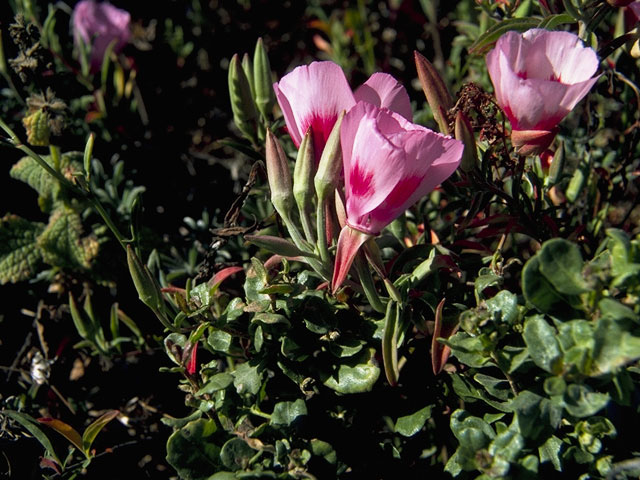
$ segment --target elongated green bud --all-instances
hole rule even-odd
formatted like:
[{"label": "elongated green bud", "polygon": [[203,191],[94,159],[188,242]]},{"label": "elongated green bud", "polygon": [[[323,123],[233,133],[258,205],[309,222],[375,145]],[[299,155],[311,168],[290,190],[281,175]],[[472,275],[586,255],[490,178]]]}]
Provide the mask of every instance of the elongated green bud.
[{"label": "elongated green bud", "polygon": [[472,127],[468,118],[462,111],[458,111],[456,115],[455,124],[455,138],[463,142],[464,146],[463,155],[461,161],[461,167],[463,171],[468,172],[476,168],[478,164],[477,150],[476,145],[475,138]]},{"label": "elongated green bud", "polygon": [[249,84],[252,96],[255,101],[255,88],[254,81],[253,64],[251,59],[249,55],[245,53],[242,59],[242,67],[246,77],[247,77]]},{"label": "elongated green bud", "polygon": [[228,76],[229,92],[234,119],[234,122],[245,138],[257,144],[256,124],[258,115],[253,98],[250,85],[236,53],[232,58],[229,65],[229,72]]},{"label": "elongated green bud", "polygon": [[146,266],[141,261],[129,244],[127,246],[127,261],[131,277],[140,299],[143,303],[156,312],[161,309],[163,305],[162,292]]},{"label": "elongated green bud", "polygon": [[564,160],[564,143],[560,142],[556,151],[554,154],[549,170],[549,185],[554,185],[558,182],[561,177],[563,170],[565,161]]},{"label": "elongated green bud", "polygon": [[80,336],[84,339],[88,339],[90,335],[89,328],[86,324],[84,320],[83,316],[79,309],[75,298],[71,292],[69,292],[69,304],[71,316],[75,326]]},{"label": "elongated green bud", "polygon": [[450,134],[447,112],[451,108],[453,104],[451,96],[444,82],[433,65],[422,55],[416,51],[414,53],[416,67],[421,85],[440,131],[444,134]]},{"label": "elongated green bud", "polygon": [[285,219],[289,219],[293,205],[293,201],[292,180],[287,157],[278,140],[272,132],[268,129],[266,140],[266,162],[268,182],[271,190],[271,200],[277,212]]},{"label": "elongated green bud", "polygon": [[293,193],[301,216],[308,214],[312,211],[313,207],[314,187],[315,163],[313,139],[311,130],[308,130],[299,147],[298,153],[294,168],[293,183]]},{"label": "elongated green bud", "polygon": [[275,94],[273,88],[273,83],[270,65],[267,53],[263,43],[262,38],[258,38],[254,52],[253,67],[255,95],[255,101],[260,112],[266,119],[272,110],[275,103]]},{"label": "elongated green bud", "polygon": [[329,195],[333,195],[333,190],[338,187],[342,176],[342,154],[340,142],[340,129],[342,121],[346,112],[342,111],[337,120],[328,138],[322,154],[314,180],[315,189],[320,203],[324,201]]}]

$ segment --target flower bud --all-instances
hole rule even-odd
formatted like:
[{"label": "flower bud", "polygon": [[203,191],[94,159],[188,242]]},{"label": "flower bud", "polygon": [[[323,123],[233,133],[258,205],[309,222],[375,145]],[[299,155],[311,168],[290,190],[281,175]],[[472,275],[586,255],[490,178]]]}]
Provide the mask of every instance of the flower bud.
[{"label": "flower bud", "polygon": [[229,88],[229,92],[234,119],[234,122],[245,138],[257,144],[256,125],[258,115],[253,98],[249,81],[240,63],[237,54],[232,57],[229,66],[228,82]]},{"label": "flower bud", "polygon": [[279,141],[271,131],[267,129],[266,146],[266,164],[268,181],[271,192],[271,200],[277,212],[283,217],[289,219],[293,204],[292,180],[287,157]]},{"label": "flower bud", "polygon": [[255,95],[255,102],[261,114],[266,118],[272,110],[275,103],[275,95],[272,84],[273,84],[270,65],[267,53],[263,43],[262,38],[258,38],[254,53],[253,64],[253,68]]},{"label": "flower bud", "polygon": [[311,129],[309,129],[303,138],[299,148],[297,157],[294,168],[293,181],[293,194],[301,215],[311,212],[314,193],[314,188],[313,184],[315,172],[315,154]]},{"label": "flower bud", "polygon": [[343,110],[338,117],[334,126],[328,138],[322,154],[314,180],[315,189],[320,202],[324,201],[340,183],[342,176],[342,153],[340,139],[340,128],[346,112]]},{"label": "flower bud", "polygon": [[560,142],[560,144],[557,149],[554,155],[549,168],[549,185],[555,185],[559,181],[562,174],[563,169],[565,161],[564,160],[564,143]]},{"label": "flower bud", "polygon": [[450,133],[447,111],[453,106],[452,99],[444,82],[433,65],[422,55],[416,51],[414,53],[416,67],[421,85],[438,126],[441,133],[446,134]]},{"label": "flower bud", "polygon": [[468,172],[476,168],[478,164],[477,149],[473,130],[468,118],[462,111],[458,111],[456,115],[455,124],[455,138],[463,142],[464,146],[461,163],[461,167],[463,171]]},{"label": "flower bud", "polygon": [[129,244],[127,247],[127,261],[131,277],[140,299],[143,303],[156,312],[161,309],[163,305],[163,301],[162,292],[146,266],[141,261]]},{"label": "flower bud", "polygon": [[253,66],[252,61],[249,55],[245,53],[242,59],[242,68],[248,80],[252,96],[255,100],[255,92],[254,79]]}]

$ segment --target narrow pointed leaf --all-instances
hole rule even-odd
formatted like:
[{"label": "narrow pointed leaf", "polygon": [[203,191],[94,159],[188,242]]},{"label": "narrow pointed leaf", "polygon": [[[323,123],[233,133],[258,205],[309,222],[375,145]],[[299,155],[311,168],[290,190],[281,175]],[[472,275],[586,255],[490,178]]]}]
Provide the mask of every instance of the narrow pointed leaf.
[{"label": "narrow pointed leaf", "polygon": [[110,410],[96,420],[87,427],[82,436],[82,449],[86,456],[90,458],[90,449],[94,441],[98,434],[104,427],[107,424],[112,420],[117,417],[120,412],[117,410]]},{"label": "narrow pointed leaf", "polygon": [[71,443],[77,448],[81,451],[83,451],[82,438],[78,432],[72,427],[64,422],[60,420],[47,417],[39,418],[38,417],[37,421],[42,424],[46,425],[50,427],[63,436]]}]

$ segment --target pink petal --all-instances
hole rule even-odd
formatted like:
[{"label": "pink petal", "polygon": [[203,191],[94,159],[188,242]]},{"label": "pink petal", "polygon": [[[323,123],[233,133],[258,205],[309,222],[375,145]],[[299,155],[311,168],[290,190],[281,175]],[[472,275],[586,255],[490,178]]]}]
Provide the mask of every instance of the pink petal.
[{"label": "pink petal", "polygon": [[599,77],[591,78],[597,69],[598,61],[596,54],[591,48],[585,47],[576,35],[568,32],[554,32],[541,29],[532,29],[521,35],[516,32],[508,32],[499,39],[494,49],[487,54],[487,67],[494,86],[497,101],[511,122],[513,130],[552,130],[567,115],[592,87]]},{"label": "pink petal", "polygon": [[369,103],[360,102],[346,114],[341,127],[341,142],[343,153],[343,164],[345,180],[346,206],[348,222],[360,229],[368,230],[365,218],[361,221],[357,220],[383,201],[401,178],[405,162],[405,154],[401,147],[395,145],[380,131],[380,127],[388,133],[402,130],[397,121],[388,110],[382,110]]},{"label": "pink petal", "polygon": [[393,76],[383,73],[374,73],[364,84],[357,89],[354,95],[356,102],[363,101],[370,103],[379,107],[385,107],[401,115],[409,121],[413,119],[412,111],[409,97],[405,88]]},{"label": "pink petal", "polygon": [[119,53],[129,40],[131,35],[129,30],[130,14],[126,11],[115,7],[107,2],[97,3],[92,0],[84,0],[77,3],[72,14],[72,22],[76,41],[82,41],[91,46],[91,55],[92,71],[96,71],[100,66],[108,46],[115,42],[113,50]]},{"label": "pink petal", "polygon": [[276,96],[284,115],[288,130],[297,147],[307,130],[311,128],[313,133],[316,158],[320,157],[322,150],[340,112],[351,108],[355,103],[354,98],[342,69],[336,64],[332,62],[314,62],[307,66],[299,66],[274,85]]},{"label": "pink petal", "polygon": [[[579,83],[589,80],[596,72],[599,62],[595,51],[589,47],[585,47],[580,39],[572,33],[559,31],[549,31],[542,29],[533,29],[524,33],[522,37],[528,41],[528,51],[527,60],[528,72],[536,72],[540,65],[538,58],[543,57],[551,65],[552,73],[561,83],[570,85]],[[536,78],[551,79],[545,72],[539,72]]]},{"label": "pink petal", "polygon": [[427,128],[408,133],[405,140],[405,148],[407,152],[407,164],[404,170],[404,176],[389,195],[371,214],[370,222],[381,229],[444,181],[456,170],[460,163],[464,146],[462,142],[429,130]]},{"label": "pink petal", "polygon": [[380,109],[370,104],[360,102],[344,117],[341,132],[345,178],[347,221],[353,228],[375,235],[401,213],[453,173],[459,164],[464,146],[461,142],[441,135],[407,121],[403,117],[384,108]]}]

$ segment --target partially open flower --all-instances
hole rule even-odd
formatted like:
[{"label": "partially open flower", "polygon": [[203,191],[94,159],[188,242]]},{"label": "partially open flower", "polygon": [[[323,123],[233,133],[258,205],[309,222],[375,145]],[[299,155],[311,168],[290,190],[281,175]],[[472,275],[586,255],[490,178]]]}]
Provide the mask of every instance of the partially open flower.
[{"label": "partially open flower", "polygon": [[511,123],[513,144],[522,155],[535,154],[544,151],[554,139],[558,124],[590,90],[599,77],[594,77],[599,62],[594,50],[584,46],[579,38],[572,33],[539,29],[533,29],[523,33],[508,32],[499,39],[495,48],[487,54],[486,61],[489,73],[494,86],[497,101]]},{"label": "partially open flower", "polygon": [[343,281],[361,245],[369,238],[377,234],[399,215],[451,175],[460,163],[464,147],[461,142],[410,122],[401,116],[385,108],[380,108],[365,102],[360,102],[346,114],[341,127],[341,138],[345,184],[347,224],[341,231],[338,243],[333,280],[333,290],[337,289]]},{"label": "partially open flower", "polygon": [[96,3],[92,0],[82,0],[75,5],[72,18],[75,42],[83,42],[91,47],[91,71],[95,72],[99,70],[108,47],[113,43],[113,51],[117,53],[122,50],[129,40],[130,36],[130,14],[126,11],[115,7],[107,2]]},{"label": "partially open flower", "polygon": [[383,73],[373,74],[357,91],[353,93],[341,68],[333,62],[325,61],[298,67],[274,84],[277,99],[284,116],[289,133],[295,145],[299,146],[308,129],[312,131],[316,163],[320,157],[329,135],[339,115],[343,110],[347,111],[360,100],[398,112],[408,120],[412,119],[410,102],[406,89],[391,76]]}]

